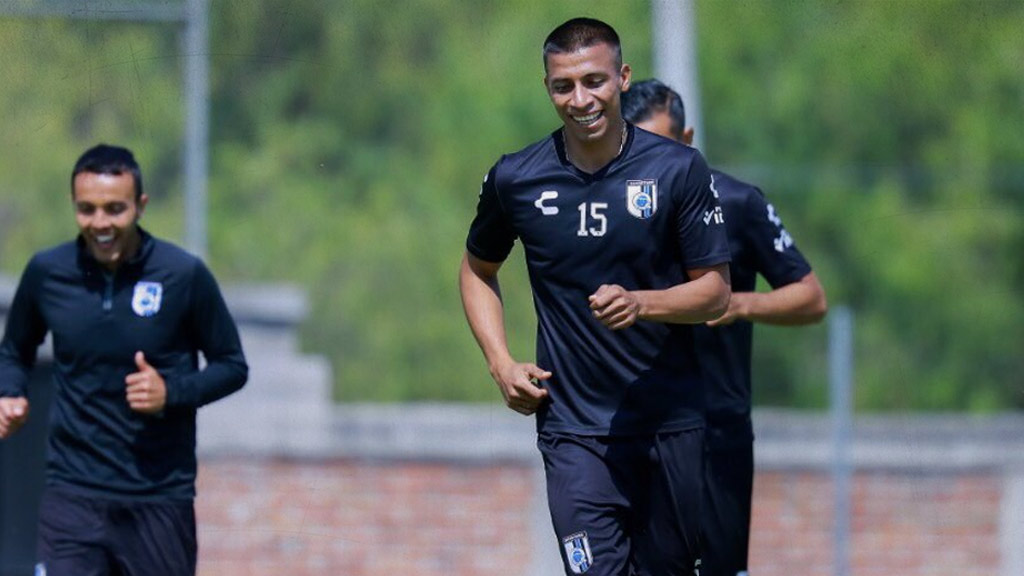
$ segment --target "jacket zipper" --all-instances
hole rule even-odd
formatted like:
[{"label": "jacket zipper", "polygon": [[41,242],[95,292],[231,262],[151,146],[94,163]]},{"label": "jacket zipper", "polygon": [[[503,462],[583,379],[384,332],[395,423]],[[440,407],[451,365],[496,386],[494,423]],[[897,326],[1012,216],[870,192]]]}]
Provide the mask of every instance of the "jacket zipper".
[{"label": "jacket zipper", "polygon": [[105,284],[102,303],[102,309],[107,312],[112,310],[114,286],[114,274],[109,274],[103,273]]}]

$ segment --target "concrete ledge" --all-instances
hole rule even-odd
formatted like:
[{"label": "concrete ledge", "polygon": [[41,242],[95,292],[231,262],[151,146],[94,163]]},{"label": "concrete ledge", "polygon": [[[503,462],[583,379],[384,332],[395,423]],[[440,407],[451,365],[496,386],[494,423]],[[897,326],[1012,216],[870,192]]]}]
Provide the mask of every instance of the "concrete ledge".
[{"label": "concrete ledge", "polygon": [[[976,416],[961,414],[905,414],[883,415],[874,414],[855,417],[850,463],[858,469],[939,470],[966,470],[1024,465],[1024,414],[1002,414],[987,416]],[[826,414],[766,409],[754,413],[757,465],[761,468],[819,468],[830,465],[834,458],[831,422]]]},{"label": "concrete ledge", "polygon": [[18,283],[18,278],[0,274],[0,314],[5,316],[9,309],[14,298]]},{"label": "concrete ledge", "polygon": [[226,418],[202,419],[199,434],[199,455],[242,455],[323,459],[353,458],[368,460],[487,462],[503,461],[532,462],[539,458],[535,445],[535,424],[533,418],[519,415],[500,405],[476,404],[357,404],[335,405],[325,414],[318,410],[310,410],[308,414],[271,414],[259,411],[239,415],[244,421],[264,413],[267,419],[262,426],[235,426]]},{"label": "concrete ledge", "polygon": [[[498,404],[421,404],[403,405],[349,404],[334,406],[326,419],[318,415],[307,420],[293,413],[287,422],[278,420],[276,426],[304,427],[305,433],[291,436],[291,442],[252,443],[254,433],[251,427],[237,431],[235,443],[230,432],[207,446],[201,429],[201,453],[316,458],[349,458],[379,460],[442,460],[468,463],[501,460],[534,463],[538,457],[533,417],[521,416]],[[1024,415],[1007,414],[984,417],[953,415],[922,415],[866,416],[856,418],[851,460],[854,468],[909,471],[966,471],[979,469],[1024,467]],[[829,417],[813,413],[777,410],[754,412],[757,462],[760,469],[799,469],[830,470],[834,458]],[[279,429],[276,434],[286,438],[290,432]]]},{"label": "concrete ledge", "polygon": [[233,316],[238,324],[251,324],[290,327],[298,326],[306,317],[309,311],[309,307],[305,291],[297,285],[287,284],[262,284],[222,284],[222,291]]}]

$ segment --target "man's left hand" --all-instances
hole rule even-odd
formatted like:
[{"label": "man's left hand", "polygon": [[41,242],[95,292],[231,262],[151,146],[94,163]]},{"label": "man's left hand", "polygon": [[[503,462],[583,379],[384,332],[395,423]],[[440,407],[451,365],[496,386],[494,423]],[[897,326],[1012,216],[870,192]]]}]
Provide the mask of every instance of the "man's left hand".
[{"label": "man's left hand", "polygon": [[637,321],[640,311],[640,304],[634,294],[618,285],[601,285],[596,292],[589,297],[590,308],[593,312],[594,317],[607,327],[613,330],[619,330],[631,326]]},{"label": "man's left hand", "polygon": [[135,355],[135,361],[138,371],[130,374],[125,378],[126,386],[126,398],[132,410],[146,414],[155,414],[160,412],[164,409],[166,402],[166,385],[163,378],[156,369],[147,362],[142,351],[137,351]]}]

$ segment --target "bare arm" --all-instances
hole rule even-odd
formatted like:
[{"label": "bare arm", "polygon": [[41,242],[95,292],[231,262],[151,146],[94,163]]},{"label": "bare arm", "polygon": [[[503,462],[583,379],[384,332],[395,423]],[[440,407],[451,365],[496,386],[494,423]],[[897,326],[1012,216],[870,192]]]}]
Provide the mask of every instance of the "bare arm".
[{"label": "bare arm", "polygon": [[766,324],[795,326],[819,322],[827,313],[827,303],[824,289],[814,273],[810,272],[798,281],[767,292],[738,292],[733,294],[727,312],[718,319],[708,322],[709,326],[727,325],[739,319]]},{"label": "bare arm", "polygon": [[617,330],[631,326],[639,319],[668,323],[700,323],[716,318],[726,311],[730,296],[730,284],[728,264],[722,264],[711,267],[687,270],[690,281],[664,290],[648,290],[628,291],[618,285],[602,285],[590,298],[590,305],[595,317],[612,330]]},{"label": "bare arm", "polygon": [[549,393],[535,382],[550,379],[551,373],[532,364],[516,362],[509,353],[503,319],[503,308],[497,274],[501,264],[484,261],[466,252],[460,268],[459,279],[463,307],[470,327],[485,357],[491,374],[500,389],[508,407],[524,415],[533,414]]}]

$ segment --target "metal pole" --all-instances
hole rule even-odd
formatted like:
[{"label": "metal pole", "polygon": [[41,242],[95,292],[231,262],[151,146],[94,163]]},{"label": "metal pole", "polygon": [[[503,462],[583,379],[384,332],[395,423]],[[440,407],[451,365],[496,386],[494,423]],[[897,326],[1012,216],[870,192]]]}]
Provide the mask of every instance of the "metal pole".
[{"label": "metal pole", "polygon": [[185,90],[186,122],[184,144],[185,200],[184,204],[185,230],[184,244],[188,250],[201,257],[207,256],[207,193],[208,143],[208,0],[188,0],[184,39],[185,55],[184,86]]},{"label": "metal pole", "polygon": [[696,13],[695,0],[652,0],[652,27],[654,47],[654,67],[656,77],[679,93],[684,102],[688,125],[695,129],[694,146],[704,151],[703,142],[703,131],[697,57]]},{"label": "metal pole", "polygon": [[833,575],[846,576],[850,575],[849,550],[851,515],[851,493],[852,467],[851,462],[853,359],[853,313],[847,306],[839,306],[829,312],[829,374],[834,451],[833,468],[834,502],[834,566]]},{"label": "metal pole", "polygon": [[208,139],[208,0],[188,0],[183,8],[180,4],[163,1],[151,2],[108,1],[52,0],[45,2],[25,0],[0,0],[0,17],[46,18],[51,17],[91,20],[141,22],[179,22],[184,24],[182,43],[185,54],[184,67],[185,126],[183,162],[184,166],[185,219],[184,242],[187,249],[202,257],[207,255],[207,203]]},{"label": "metal pole", "polygon": [[1001,576],[1018,576],[1024,573],[1024,549],[1021,545],[1024,540],[1024,469],[1018,466],[1010,467],[1004,471],[1004,491],[1001,504],[1000,524],[1002,569]]}]

